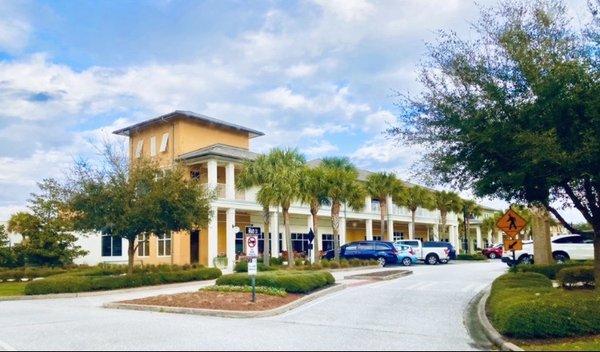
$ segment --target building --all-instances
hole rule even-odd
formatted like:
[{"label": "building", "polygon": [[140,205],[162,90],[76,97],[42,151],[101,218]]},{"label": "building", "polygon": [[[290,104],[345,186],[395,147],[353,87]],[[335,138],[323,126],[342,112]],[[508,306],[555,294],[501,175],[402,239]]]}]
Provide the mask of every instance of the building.
[{"label": "building", "polygon": [[[215,257],[226,256],[229,268],[233,266],[237,254],[244,252],[243,243],[243,233],[234,231],[251,225],[262,227],[261,206],[255,202],[256,189],[241,191],[235,189],[235,179],[244,161],[254,159],[258,155],[250,150],[251,140],[265,134],[256,130],[188,111],[175,111],[113,132],[129,138],[129,153],[131,158],[153,158],[163,167],[170,167],[180,162],[188,168],[190,178],[198,179],[209,188],[216,190],[217,199],[212,202],[212,219],[208,226],[198,231],[188,231],[158,236],[140,236],[136,262],[146,264],[170,263],[175,264],[198,263],[213,267]],[[388,240],[411,238],[446,240],[458,247],[459,241],[457,216],[449,213],[447,238],[440,238],[438,228],[440,220],[439,212],[417,209],[415,234],[409,234],[410,210],[396,206],[389,198],[388,230],[383,239]],[[343,208],[340,230],[340,243],[369,239],[378,239],[380,211],[378,200],[366,197],[364,209],[358,212]],[[293,204],[290,209],[291,219],[292,244],[295,251],[304,252],[309,244],[306,235],[313,222],[307,205]],[[101,261],[125,261],[125,244],[105,236],[97,251],[102,251]],[[319,213],[319,247],[325,250],[334,247],[329,207],[323,207]],[[286,246],[280,209],[273,207],[270,229],[279,229],[279,236],[271,236],[272,256],[278,256]],[[360,179],[365,179],[370,171],[360,170]],[[83,258],[82,262],[93,264],[97,261]],[[259,249],[263,247],[262,238],[259,238]],[[84,246],[89,250],[90,242]]]}]

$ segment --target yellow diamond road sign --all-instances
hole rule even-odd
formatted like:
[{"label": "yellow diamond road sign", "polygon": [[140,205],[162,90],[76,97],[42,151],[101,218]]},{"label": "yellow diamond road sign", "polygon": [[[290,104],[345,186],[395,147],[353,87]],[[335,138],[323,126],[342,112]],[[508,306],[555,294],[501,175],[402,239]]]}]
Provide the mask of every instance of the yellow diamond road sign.
[{"label": "yellow diamond road sign", "polygon": [[517,213],[510,208],[498,221],[496,224],[497,227],[504,232],[507,236],[511,237],[515,237],[527,224],[526,220]]}]

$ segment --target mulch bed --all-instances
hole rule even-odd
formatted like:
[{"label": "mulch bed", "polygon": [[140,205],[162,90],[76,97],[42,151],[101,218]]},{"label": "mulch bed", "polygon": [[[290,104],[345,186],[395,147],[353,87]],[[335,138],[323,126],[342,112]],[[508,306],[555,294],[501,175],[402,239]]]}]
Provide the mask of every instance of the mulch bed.
[{"label": "mulch bed", "polygon": [[197,292],[184,293],[169,295],[163,295],[138,299],[119,302],[119,303],[160,306],[192,308],[220,310],[243,311],[259,311],[268,310],[282,306],[301,298],[304,295],[296,294],[289,294],[285,297],[281,297],[261,294],[257,294],[255,303],[251,302],[251,293],[233,292],[199,291]]}]

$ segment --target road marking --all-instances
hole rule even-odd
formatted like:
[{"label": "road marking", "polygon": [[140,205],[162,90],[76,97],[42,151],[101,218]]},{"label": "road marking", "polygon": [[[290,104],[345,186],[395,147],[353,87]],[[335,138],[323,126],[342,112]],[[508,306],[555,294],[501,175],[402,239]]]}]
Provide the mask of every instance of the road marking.
[{"label": "road marking", "polygon": [[0,350],[7,351],[17,351],[17,349],[6,343],[1,340],[0,341]]}]

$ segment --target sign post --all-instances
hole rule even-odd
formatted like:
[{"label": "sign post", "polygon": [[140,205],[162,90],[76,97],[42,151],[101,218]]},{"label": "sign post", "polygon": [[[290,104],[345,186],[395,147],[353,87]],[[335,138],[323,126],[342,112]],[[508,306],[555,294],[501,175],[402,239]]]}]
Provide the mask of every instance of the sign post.
[{"label": "sign post", "polygon": [[504,238],[504,251],[512,251],[513,258],[513,262],[516,262],[516,257],[515,250],[522,250],[522,241],[518,236],[520,232],[524,229],[527,224],[526,220],[513,210],[509,209],[498,221],[495,225],[507,235]]},{"label": "sign post", "polygon": [[[308,256],[310,259],[311,264],[314,263],[313,256],[313,241],[315,237],[315,236],[313,231],[311,227],[307,235],[308,242]],[[316,252],[315,255],[317,254]]]},{"label": "sign post", "polygon": [[256,282],[257,268],[258,246],[258,236],[260,233],[260,228],[248,226],[246,229],[246,244],[247,252],[246,254],[249,259],[248,264],[248,274],[251,280],[252,290],[252,302],[256,302]]}]

